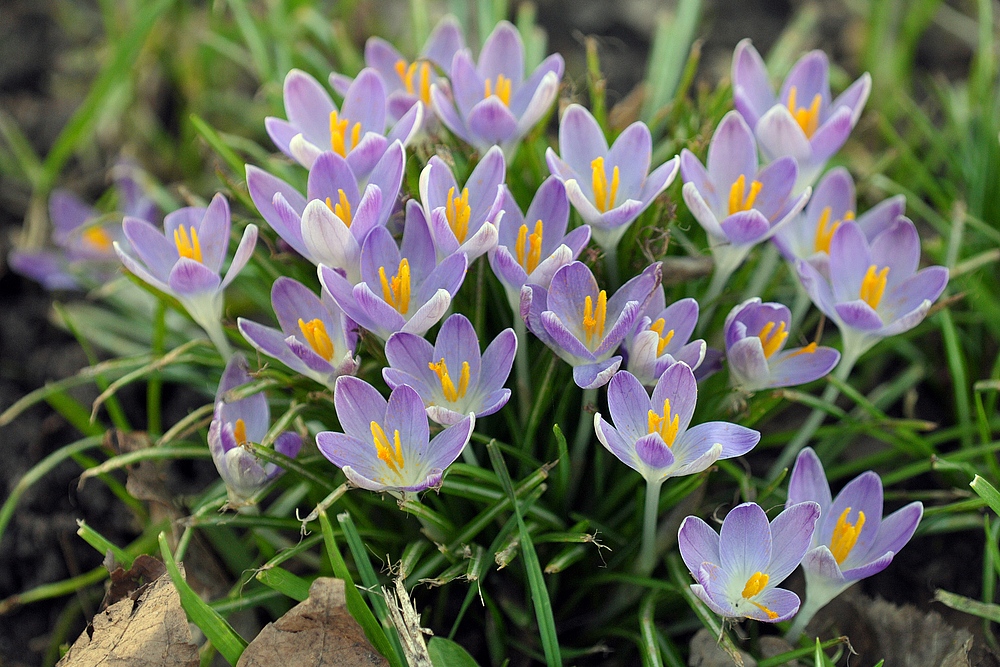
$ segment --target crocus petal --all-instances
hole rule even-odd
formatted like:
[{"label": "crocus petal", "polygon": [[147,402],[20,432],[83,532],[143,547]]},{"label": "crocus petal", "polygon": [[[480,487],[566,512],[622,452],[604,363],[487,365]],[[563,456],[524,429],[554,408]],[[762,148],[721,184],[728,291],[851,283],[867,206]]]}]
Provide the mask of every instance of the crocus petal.
[{"label": "crocus petal", "polygon": [[775,623],[787,620],[797,613],[800,605],[800,601],[796,593],[780,588],[768,589],[753,598],[755,602],[768,609],[775,614],[773,618],[762,609],[751,605],[745,612],[746,617],[764,622]]},{"label": "crocus petal", "polygon": [[697,384],[690,368],[684,364],[676,364],[665,370],[657,382],[650,399],[651,406],[658,411],[662,411],[665,401],[669,400],[671,415],[679,417],[678,428],[678,434],[684,434],[687,430],[694,412],[697,400]]},{"label": "crocus petal", "polygon": [[751,129],[737,112],[733,111],[726,114],[715,131],[710,143],[707,159],[707,170],[710,178],[717,188],[724,188],[727,196],[729,187],[742,175],[748,184],[756,176],[758,164],[756,143]]},{"label": "crocus petal", "polygon": [[821,509],[819,505],[813,502],[805,502],[789,506],[772,521],[770,527],[773,547],[772,560],[768,569],[771,583],[776,585],[785,579],[799,564],[810,545],[817,521],[820,517]]},{"label": "crocus petal", "polygon": [[469,415],[458,423],[445,429],[431,440],[428,446],[429,457],[427,463],[443,469],[455,461],[470,439],[475,423],[475,415]]},{"label": "crocus petal", "polygon": [[768,383],[768,388],[789,387],[808,383],[825,376],[830,373],[840,360],[840,354],[837,350],[827,347],[819,347],[809,352],[806,348],[795,348],[778,353],[770,362],[770,377]]},{"label": "crocus petal", "polygon": [[603,446],[617,458],[632,469],[639,471],[639,464],[637,460],[633,440],[627,438],[597,413],[594,420],[596,435]]},{"label": "crocus petal", "polygon": [[623,359],[619,356],[614,356],[604,361],[600,361],[588,364],[577,365],[573,369],[574,382],[583,389],[595,389],[605,385],[618,370]]},{"label": "crocus petal", "polygon": [[720,552],[720,567],[726,572],[737,578],[746,578],[756,572],[766,572],[771,558],[771,537],[767,517],[762,508],[754,503],[744,503],[733,508],[726,517],[721,528],[719,548]]},{"label": "crocus petal", "polygon": [[166,280],[178,257],[176,247],[154,226],[146,221],[135,218],[126,217],[123,222],[124,233],[130,244],[132,249],[150,272],[161,282]]},{"label": "crocus petal", "polygon": [[283,88],[284,103],[288,121],[302,133],[307,140],[315,144],[329,143],[330,132],[329,125],[329,116],[336,108],[327,92],[312,76],[301,70],[293,69],[286,75]]},{"label": "crocus petal", "polygon": [[703,562],[718,563],[722,560],[719,551],[719,534],[700,518],[693,516],[688,516],[683,521],[678,532],[678,545],[681,556],[688,569],[693,575],[697,573]]},{"label": "crocus petal", "polygon": [[223,289],[231,283],[232,281],[245,266],[251,257],[257,242],[258,230],[255,224],[248,224],[245,229],[231,263],[219,288]]},{"label": "crocus petal", "polygon": [[167,281],[171,291],[180,295],[195,295],[216,292],[220,287],[220,279],[218,274],[203,264],[191,259],[182,256],[173,267]]},{"label": "crocus petal", "polygon": [[690,211],[697,221],[705,230],[713,244],[729,241],[715,214],[693,182],[687,182],[682,189],[682,196]]},{"label": "crocus petal", "polygon": [[750,336],[737,341],[727,348],[726,355],[734,385],[744,388],[749,391],[757,390],[768,386],[770,375],[768,361],[764,354],[761,339],[756,336]]},{"label": "crocus petal", "polygon": [[635,445],[636,455],[643,465],[656,470],[668,468],[674,464],[675,458],[671,449],[663,440],[658,433],[652,433],[643,436],[637,440]]},{"label": "crocus petal", "polygon": [[822,464],[812,448],[806,447],[798,454],[789,482],[788,496],[786,506],[808,501],[817,502],[825,513],[832,503],[832,496]]},{"label": "crocus petal", "polygon": [[[246,170],[247,188],[255,205],[267,223],[294,249],[302,255],[308,254],[301,237],[299,218],[306,204],[306,199],[296,190],[284,181],[253,165],[247,165]],[[280,192],[286,211],[279,211],[273,201]]]},{"label": "crocus petal", "polygon": [[775,105],[761,117],[756,126],[756,135],[759,141],[761,152],[769,162],[784,156],[789,156],[793,158],[800,164],[808,163],[812,157],[812,148],[802,129],[786,107],[781,105]]},{"label": "crocus petal", "polygon": [[345,433],[362,441],[370,444],[371,436],[371,422],[382,423],[386,415],[387,402],[375,388],[361,379],[349,376],[343,376],[337,379],[334,391],[334,400],[338,418]]},{"label": "crocus petal", "polygon": [[860,475],[847,484],[835,498],[829,510],[824,516],[822,525],[818,532],[817,539],[820,544],[831,544],[831,536],[840,517],[850,507],[850,512],[846,518],[852,524],[856,522],[860,513],[864,513],[866,520],[853,547],[841,565],[855,564],[864,558],[878,533],[883,509],[883,496],[881,480],[874,472],[869,471]]},{"label": "crocus petal", "polygon": [[650,162],[652,151],[652,140],[650,132],[645,123],[637,121],[628,126],[618,137],[608,152],[605,169],[610,173],[616,166],[619,170],[619,187],[618,191],[623,197],[637,198],[649,171]]},{"label": "crocus petal", "polygon": [[749,210],[736,213],[724,219],[720,224],[721,229],[726,238],[734,245],[744,245],[753,244],[764,239],[771,230],[771,226],[767,218],[758,209],[749,209]]},{"label": "crocus petal", "polygon": [[879,556],[887,552],[897,553],[908,543],[920,522],[924,508],[920,502],[913,502],[883,518],[879,526],[878,534],[869,549],[869,556]]},{"label": "crocus petal", "polygon": [[474,106],[467,118],[467,124],[470,131],[475,138],[474,145],[484,147],[505,142],[515,135],[517,128],[517,120],[506,105],[497,96],[490,96]]},{"label": "crocus petal", "polygon": [[732,74],[734,105],[744,118],[750,127],[754,127],[761,116],[776,103],[764,62],[752,44],[751,39],[747,38],[739,42],[733,55]]},{"label": "crocus petal", "polygon": [[854,328],[864,331],[875,331],[883,327],[883,320],[873,308],[865,301],[859,299],[849,302],[836,304],[835,309],[838,319],[848,326]]},{"label": "crocus petal", "polygon": [[[648,433],[648,426],[647,417],[651,404],[646,390],[635,376],[625,370],[615,374],[608,384],[607,398],[609,411],[616,427],[630,442],[634,442]],[[658,407],[662,410],[662,403]]]},{"label": "crocus petal", "polygon": [[812,149],[812,162],[822,164],[836,153],[846,141],[853,127],[852,112],[848,107],[840,107],[820,126],[809,142]]},{"label": "crocus petal", "polygon": [[[560,122],[559,133],[560,157],[578,177],[586,178],[592,171],[591,163],[594,158],[607,156],[608,146],[603,133],[593,116],[581,105],[571,104],[564,113]],[[587,193],[591,194],[588,187]]]},{"label": "crocus petal", "polygon": [[706,422],[692,427],[684,433],[675,445],[679,449],[683,444],[683,449],[687,452],[701,452],[706,451],[715,444],[719,444],[722,448],[719,458],[731,458],[745,454],[751,450],[760,441],[760,433],[752,429],[727,422]]}]

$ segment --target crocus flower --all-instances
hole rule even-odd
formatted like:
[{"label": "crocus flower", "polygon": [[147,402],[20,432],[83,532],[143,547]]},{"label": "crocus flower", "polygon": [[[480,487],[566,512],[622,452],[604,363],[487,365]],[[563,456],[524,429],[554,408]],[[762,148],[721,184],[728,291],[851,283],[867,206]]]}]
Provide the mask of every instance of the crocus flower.
[{"label": "crocus flower", "polygon": [[[219,473],[226,484],[230,505],[237,507],[245,506],[249,499],[283,471],[274,463],[261,461],[245,447],[249,443],[259,444],[265,437],[270,425],[269,405],[264,393],[257,393],[242,399],[226,402],[226,393],[251,381],[246,360],[241,354],[236,354],[228,361],[216,394],[214,416],[209,428],[208,441],[212,456]],[[301,438],[296,432],[286,431],[279,435],[274,442],[274,450],[290,458],[296,457],[301,447]]]},{"label": "crocus flower", "polygon": [[337,380],[334,392],[334,402],[343,433],[323,432],[316,435],[317,446],[325,457],[343,470],[349,481],[358,487],[374,491],[410,493],[439,487],[445,470],[459,455],[470,439],[476,418],[473,413],[429,439],[429,426],[422,399],[414,389],[407,385],[401,385],[393,389],[387,402],[370,384],[354,377],[344,376]]},{"label": "crocus flower", "polygon": [[216,194],[207,208],[185,207],[165,216],[163,234],[148,221],[126,216],[123,223],[124,233],[138,261],[125,251],[118,242],[113,243],[115,250],[128,271],[158,290],[175,296],[199,325],[206,331],[222,355],[229,357],[230,349],[221,325],[223,291],[249,261],[257,239],[257,227],[252,224],[247,225],[229,268],[221,280],[219,273],[228,248],[231,224],[229,207],[224,195]]},{"label": "crocus flower", "polygon": [[354,356],[357,343],[356,327],[324,290],[318,298],[308,287],[293,279],[283,276],[274,281],[271,293],[272,305],[280,326],[280,331],[242,318],[238,318],[238,326],[244,337],[257,350],[280,361],[293,370],[333,389],[334,382],[339,375],[354,374],[360,363]]},{"label": "crocus flower", "polygon": [[390,389],[409,384],[419,394],[431,419],[441,424],[450,425],[457,423],[471,413],[481,417],[495,413],[508,402],[511,392],[504,385],[510,373],[518,342],[512,329],[504,329],[480,355],[478,337],[471,323],[463,314],[453,314],[444,321],[433,346],[421,336],[400,331],[389,337],[385,347],[386,358],[390,366],[383,369],[383,376]]},{"label": "crocus flower", "polygon": [[566,362],[572,364],[574,381],[580,388],[591,389],[604,386],[619,367],[622,360],[620,355],[612,356],[632,328],[651,294],[661,282],[661,267],[657,262],[627,282],[609,299],[605,290],[600,289],[590,269],[582,262],[574,261],[557,270],[552,279],[548,290],[537,285],[527,284],[521,290],[520,313],[529,330]]},{"label": "crocus flower", "polygon": [[559,127],[559,156],[550,147],[546,152],[546,159],[550,172],[564,182],[570,201],[587,224],[591,225],[593,238],[607,253],[614,250],[628,227],[676,177],[679,161],[675,157],[649,173],[652,153],[652,139],[648,128],[643,122],[635,122],[624,130],[609,149],[604,133],[590,112],[578,104],[572,104],[565,111]]},{"label": "crocus flower", "polygon": [[387,148],[397,139],[405,146],[420,128],[423,115],[423,103],[416,104],[387,132],[386,92],[381,78],[375,70],[367,68],[360,73],[347,90],[342,108],[338,110],[326,90],[310,75],[294,68],[286,76],[284,84],[284,103],[288,121],[270,116],[265,121],[267,131],[277,147],[284,153],[309,169],[323,152],[332,151],[345,158],[358,179],[366,179]]},{"label": "crocus flower", "polygon": [[569,203],[564,186],[556,177],[550,176],[540,186],[526,213],[522,213],[509,190],[505,186],[501,210],[503,214],[498,224],[498,244],[488,255],[491,267],[505,289],[512,308],[518,311],[521,288],[528,282],[547,289],[556,270],[574,260],[588,243],[591,232],[589,225],[583,225],[566,234],[569,212]]},{"label": "crocus flower", "polygon": [[776,587],[798,566],[806,551],[820,514],[820,507],[812,501],[789,506],[769,523],[764,510],[755,503],[739,504],[728,513],[718,534],[705,522],[696,516],[688,516],[681,525],[678,535],[678,545],[683,561],[697,582],[690,588],[712,611],[726,618],[749,618],[772,623],[787,620],[799,610],[800,600],[793,592]]},{"label": "crocus flower", "polygon": [[860,116],[871,89],[871,76],[865,73],[832,102],[829,81],[829,65],[826,54],[818,50],[807,53],[794,65],[783,83],[779,97],[775,96],[762,59],[749,40],[745,39],[737,45],[732,66],[734,106],[756,134],[763,155],[769,161],[784,157],[794,157],[799,167],[794,192],[799,193],[816,180],[828,159],[843,145]]},{"label": "crocus flower", "polygon": [[497,144],[509,155],[520,140],[543,116],[555,100],[565,64],[559,54],[551,54],[525,80],[524,46],[517,29],[507,21],[501,21],[485,41],[478,62],[474,63],[469,49],[461,49],[455,54],[450,67],[450,84],[441,79],[430,88],[434,110],[443,123],[459,138],[483,152]]},{"label": "crocus flower", "polygon": [[695,372],[704,361],[707,349],[705,341],[701,339],[689,340],[695,329],[699,314],[698,302],[691,298],[682,299],[668,306],[662,284],[652,295],[634,331],[627,336],[623,346],[626,353],[626,369],[645,386],[653,386],[666,368],[681,360]]},{"label": "crocus flower", "polygon": [[436,264],[434,243],[420,205],[410,199],[408,206],[401,247],[397,245],[386,227],[376,227],[368,234],[361,251],[360,282],[353,286],[343,275],[324,265],[319,266],[320,281],[347,316],[383,340],[398,330],[421,335],[442,318],[451,304],[451,300],[463,281],[468,263],[464,253],[453,254]]},{"label": "crocus flower", "polygon": [[445,257],[456,252],[465,252],[470,262],[494,247],[497,242],[496,218],[503,200],[503,186],[506,168],[503,153],[499,148],[494,147],[487,151],[463,186],[459,187],[451,170],[438,156],[433,156],[420,174],[419,189],[425,216],[431,222],[431,229],[439,257]]},{"label": "crocus flower", "polygon": [[822,464],[812,449],[807,447],[799,453],[790,479],[787,504],[792,505],[806,501],[818,503],[822,514],[802,563],[806,578],[806,601],[794,627],[795,638],[816,612],[857,581],[882,571],[890,564],[895,554],[908,543],[921,520],[923,509],[922,503],[915,501],[883,518],[883,491],[880,477],[872,471],[865,472],[852,480],[833,498]]},{"label": "crocus flower", "polygon": [[731,380],[734,385],[748,392],[769,388],[787,387],[808,383],[826,375],[837,365],[841,354],[833,348],[819,346],[814,342],[802,347],[784,350],[788,338],[791,319],[789,308],[779,303],[762,303],[760,298],[754,297],[733,308],[727,317],[724,328],[726,351]]}]

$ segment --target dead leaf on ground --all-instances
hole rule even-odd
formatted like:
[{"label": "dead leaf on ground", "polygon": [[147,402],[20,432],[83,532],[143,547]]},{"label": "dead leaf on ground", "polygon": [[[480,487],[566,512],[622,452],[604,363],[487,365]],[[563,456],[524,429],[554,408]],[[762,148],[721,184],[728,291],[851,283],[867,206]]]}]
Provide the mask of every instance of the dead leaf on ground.
[{"label": "dead leaf on ground", "polygon": [[308,599],[297,605],[276,621],[268,624],[248,646],[237,663],[237,667],[272,667],[276,665],[297,665],[351,667],[367,667],[389,664],[369,643],[363,631],[347,610],[343,580],[329,578],[317,578],[311,586]]},{"label": "dead leaf on ground", "polygon": [[101,604],[101,611],[128,597],[135,601],[147,590],[149,586],[162,576],[166,571],[164,564],[157,558],[142,554],[135,559],[131,568],[127,571],[119,567],[110,573],[110,585]]}]

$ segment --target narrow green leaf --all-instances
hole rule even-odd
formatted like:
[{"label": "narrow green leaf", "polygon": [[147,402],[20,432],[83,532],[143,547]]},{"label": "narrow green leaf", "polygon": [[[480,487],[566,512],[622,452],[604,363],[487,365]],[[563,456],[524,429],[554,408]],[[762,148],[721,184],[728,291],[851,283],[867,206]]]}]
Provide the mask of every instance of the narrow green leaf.
[{"label": "narrow green leaf", "polygon": [[970,485],[977,494],[986,501],[989,506],[996,514],[1000,515],[1000,492],[986,480],[980,476],[976,475]]},{"label": "narrow green leaf", "polygon": [[308,598],[311,582],[296,575],[283,568],[276,566],[259,570],[256,575],[256,579],[267,586],[280,592],[297,601],[302,602]]},{"label": "narrow green leaf", "polygon": [[646,595],[640,607],[639,618],[641,637],[640,647],[644,667],[662,667],[663,663],[660,655],[654,618],[656,591]]},{"label": "narrow green leaf", "polygon": [[990,603],[986,603],[942,590],[943,589],[936,589],[934,600],[940,602],[953,609],[988,620],[995,623],[1000,623],[1000,605]]},{"label": "narrow green leaf", "polygon": [[131,568],[134,558],[124,550],[118,547],[83,521],[84,520],[77,520],[78,528],[77,534],[89,544],[103,556],[110,550],[116,562],[126,569]]},{"label": "narrow green leaf", "polygon": [[428,652],[434,667],[478,667],[478,664],[462,646],[455,642],[442,637],[432,637],[428,643]]},{"label": "narrow green leaf", "polygon": [[682,75],[701,12],[701,0],[680,0],[677,6],[677,13],[672,17],[665,14],[660,17],[651,52],[646,79],[648,88],[648,95],[642,111],[642,118],[647,124],[651,123],[656,115],[673,97]]}]

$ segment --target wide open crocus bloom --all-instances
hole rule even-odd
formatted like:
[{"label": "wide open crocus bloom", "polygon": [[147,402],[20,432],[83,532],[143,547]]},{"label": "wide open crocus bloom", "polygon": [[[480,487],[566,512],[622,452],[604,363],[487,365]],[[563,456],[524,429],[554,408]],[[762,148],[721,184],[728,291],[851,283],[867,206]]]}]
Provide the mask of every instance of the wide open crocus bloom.
[{"label": "wide open crocus bloom", "polygon": [[698,302],[691,298],[684,298],[668,306],[662,284],[653,294],[635,328],[626,338],[623,345],[626,355],[626,369],[645,386],[653,386],[666,369],[679,361],[685,363],[693,371],[697,370],[705,359],[707,347],[703,339],[689,340],[697,324],[699,309]]},{"label": "wide open crocus bloom", "polygon": [[231,224],[228,202],[222,194],[216,194],[207,208],[186,207],[168,214],[164,219],[164,232],[160,232],[153,224],[137,218],[125,217],[123,224],[124,233],[138,260],[126,252],[118,242],[113,243],[115,250],[127,270],[156,289],[176,297],[192,317],[209,335],[220,352],[228,358],[229,346],[221,327],[223,291],[249,261],[257,239],[257,226],[248,224],[224,279],[219,273],[228,250]]},{"label": "wide open crocus bloom", "polygon": [[799,193],[816,180],[828,159],[839,150],[858,121],[871,89],[871,76],[865,73],[832,102],[829,81],[829,65],[826,54],[818,50],[807,53],[794,65],[783,83],[779,97],[775,96],[763,61],[749,39],[745,39],[736,46],[732,68],[734,106],[756,134],[763,155],[769,161],[785,157],[793,157],[799,166],[794,192]]},{"label": "wide open crocus bloom", "polygon": [[759,168],[756,142],[749,126],[737,112],[728,112],[720,123],[711,140],[707,157],[707,169],[687,148],[681,152],[680,167],[685,184],[682,191],[684,199],[695,218],[707,232],[717,267],[716,271],[728,276],[740,265],[754,245],[771,237],[783,224],[801,211],[809,197],[809,190],[796,197],[791,196],[797,172],[795,160],[789,157],[780,158],[763,168]]},{"label": "wide open crocus bloom", "polygon": [[755,503],[739,504],[726,515],[719,534],[699,517],[688,516],[681,525],[678,535],[678,545],[683,561],[697,582],[690,588],[712,611],[726,618],[748,618],[771,623],[787,620],[798,611],[800,604],[798,596],[788,590],[777,587],[799,564],[807,550],[820,513],[820,507],[814,502],[805,502],[789,506],[769,523],[764,510]]},{"label": "wide open crocus bloom", "polygon": [[473,59],[468,49],[461,49],[455,54],[450,67],[450,84],[441,79],[430,88],[434,110],[445,126],[461,139],[484,153],[492,145],[499,145],[509,156],[521,139],[543,116],[555,100],[565,63],[559,54],[549,55],[526,80],[524,45],[516,28],[507,21],[501,21],[485,41],[477,63]]},{"label": "wide open crocus bloom", "polygon": [[502,203],[506,169],[503,152],[494,146],[486,152],[463,186],[459,186],[450,168],[438,156],[433,156],[420,174],[419,191],[425,215],[430,224],[439,259],[460,251],[465,253],[470,262],[495,247],[497,240],[496,218]]},{"label": "wide open crocus bloom", "polygon": [[890,227],[905,211],[905,196],[898,195],[883,201],[860,216],[856,216],[856,201],[854,180],[844,167],[836,167],[825,174],[816,187],[802,213],[778,230],[772,239],[787,261],[794,262],[799,259],[808,261],[824,275],[829,276],[829,247],[836,229],[845,221],[855,221],[870,241],[876,236]]},{"label": "wide open crocus bloom", "polygon": [[323,432],[316,435],[317,446],[323,455],[342,470],[353,485],[369,490],[410,493],[440,486],[445,470],[459,455],[470,439],[476,416],[471,414],[429,439],[429,425],[423,402],[416,390],[405,384],[393,389],[387,402],[370,384],[354,377],[344,376],[337,380],[334,392],[334,402],[343,433]]},{"label": "wide open crocus bloom", "polygon": [[368,234],[361,251],[360,282],[354,286],[341,274],[321,264],[318,272],[321,283],[348,317],[383,340],[399,330],[422,335],[445,315],[455,294],[463,282],[468,263],[464,253],[454,253],[437,264],[434,243],[419,203],[409,200],[402,241],[399,247],[386,227],[376,227]]},{"label": "wide open crocus bloom", "polygon": [[343,312],[324,290],[318,298],[308,287],[293,279],[283,276],[274,281],[271,293],[272,306],[279,322],[280,330],[265,326],[242,318],[238,318],[238,326],[245,339],[258,351],[276,359],[295,371],[333,389],[336,378],[346,374],[354,375],[360,363],[354,356],[357,343],[356,325],[345,316]]},{"label": "wide open crocus bloom", "polygon": [[579,104],[572,104],[565,111],[559,127],[559,156],[550,148],[546,150],[546,160],[551,173],[564,182],[570,201],[587,224],[591,225],[593,239],[606,251],[613,251],[629,226],[676,177],[679,161],[675,157],[649,173],[652,151],[652,139],[648,128],[643,122],[635,122],[624,130],[609,149],[604,133],[590,112]]},{"label": "wide open crocus bloom", "polygon": [[789,309],[780,303],[762,303],[760,298],[754,297],[733,308],[727,317],[724,327],[726,350],[732,384],[745,391],[752,392],[768,388],[788,387],[807,383],[827,375],[839,363],[840,353],[831,347],[819,347],[815,342],[799,348],[784,349],[790,332],[791,319]]},{"label": "wide open crocus bloom", "polygon": [[638,472],[650,483],[659,485],[667,478],[693,474],[703,471],[720,459],[727,459],[747,454],[759,441],[761,433],[742,426],[725,422],[708,422],[689,428],[697,400],[697,383],[691,370],[686,364],[677,362],[662,373],[650,396],[639,380],[628,371],[618,371],[608,383],[608,407],[614,426],[597,413],[594,418],[595,430],[602,445],[624,463]]},{"label": "wide open crocus bloom", "polygon": [[636,322],[645,305],[661,279],[661,265],[655,263],[627,282],[610,298],[598,285],[589,268],[581,262],[574,261],[557,270],[548,289],[527,283],[521,290],[520,314],[529,330],[566,362],[572,365],[575,384],[585,389],[593,389],[605,385],[618,368],[622,359],[620,355],[612,356]]},{"label": "wide open crocus bloom", "polygon": [[[263,462],[246,448],[247,443],[259,444],[265,437],[270,426],[270,414],[266,396],[260,392],[242,399],[229,402],[225,400],[226,393],[251,381],[246,360],[241,354],[236,354],[228,362],[216,392],[214,415],[208,432],[208,441],[213,460],[227,487],[230,505],[237,507],[243,506],[270,481],[282,472],[282,468],[271,462]],[[301,438],[296,432],[286,431],[279,435],[274,442],[274,450],[290,458],[296,457],[301,447]]]},{"label": "wide open crocus bloom", "polygon": [[284,104],[288,120],[271,117],[265,118],[265,126],[272,140],[281,151],[307,168],[311,168],[316,159],[324,152],[331,151],[345,158],[359,180],[366,179],[387,148],[397,139],[405,146],[416,133],[422,123],[423,103],[415,104],[387,133],[386,91],[381,78],[375,70],[367,68],[360,73],[347,90],[342,108],[338,110],[323,86],[307,73],[293,68],[287,75],[284,84]]},{"label": "wide open crocus bloom", "polygon": [[456,424],[472,412],[479,418],[495,413],[508,402],[511,392],[504,385],[510,373],[517,346],[517,340],[512,329],[504,329],[480,355],[478,337],[470,321],[463,315],[455,313],[444,321],[433,346],[421,336],[400,331],[389,337],[384,349],[389,366],[382,371],[386,383],[393,389],[401,385],[409,385],[420,395],[429,417],[437,423],[448,425]]}]

